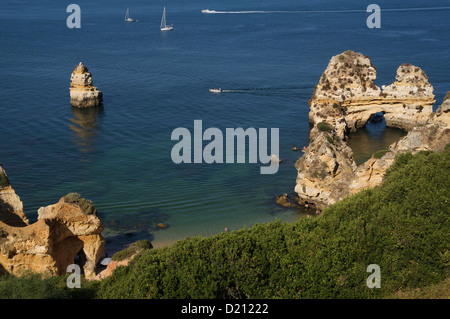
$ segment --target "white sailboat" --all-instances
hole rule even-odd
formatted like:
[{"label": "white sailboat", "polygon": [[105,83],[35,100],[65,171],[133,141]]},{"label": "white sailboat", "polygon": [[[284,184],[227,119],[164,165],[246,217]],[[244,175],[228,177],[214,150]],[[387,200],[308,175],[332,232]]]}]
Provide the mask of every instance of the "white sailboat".
[{"label": "white sailboat", "polygon": [[171,25],[167,25],[166,22],[166,9],[165,6],[163,12],[162,16],[161,23],[160,27],[161,31],[171,31],[173,30],[173,26]]},{"label": "white sailboat", "polygon": [[133,19],[129,17],[129,8],[127,8],[126,14],[124,20],[127,22],[131,22],[135,21]]}]

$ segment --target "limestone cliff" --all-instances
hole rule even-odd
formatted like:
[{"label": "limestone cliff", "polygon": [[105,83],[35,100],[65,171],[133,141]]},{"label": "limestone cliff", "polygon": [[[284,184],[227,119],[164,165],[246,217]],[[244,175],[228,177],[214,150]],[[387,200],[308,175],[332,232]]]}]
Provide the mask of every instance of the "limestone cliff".
[{"label": "limestone cliff", "polygon": [[[450,126],[449,119],[450,99],[446,99],[435,114],[432,110],[434,99],[433,88],[429,82],[425,72],[418,67],[408,64],[402,64],[397,70],[396,81],[386,86],[382,86],[382,90],[373,83],[376,78],[376,70],[368,57],[351,51],[347,51],[332,58],[316,86],[309,102],[310,108],[309,117],[314,126],[310,133],[310,143],[305,153],[295,164],[298,172],[295,190],[302,203],[306,202],[322,208],[360,190],[381,184],[387,168],[391,166],[397,153],[410,151],[414,153],[423,150],[441,150],[450,142]],[[400,128],[408,131],[407,136],[390,146],[389,150],[375,153],[368,161],[358,166],[354,163],[352,151],[346,143],[347,133],[364,126],[374,113],[384,113],[387,126]]]},{"label": "limestone cliff", "polygon": [[[65,274],[68,265],[76,263],[76,258],[82,268],[86,277],[91,277],[95,275],[95,267],[104,253],[105,240],[101,234],[104,226],[94,210],[86,210],[86,201],[76,196],[65,196],[56,204],[40,208],[38,212],[38,221],[32,224],[26,223],[18,225],[13,218],[1,218],[5,215],[0,215],[0,273],[5,272],[17,275],[27,271],[45,274]],[[4,198],[3,205],[10,205],[12,198],[12,207],[19,196],[15,195],[17,197]]]},{"label": "limestone cliff", "polygon": [[88,69],[81,61],[75,68],[72,72],[70,82],[70,94],[71,102],[72,106],[80,108],[92,107],[97,106],[101,104],[103,100],[102,92],[98,90],[94,85],[93,87],[92,76],[88,71]]},{"label": "limestone cliff", "polygon": [[335,128],[338,135],[343,139],[348,131],[353,131],[365,125],[373,114],[383,112],[388,125],[407,130],[411,129],[418,124],[425,124],[432,111],[432,106],[435,101],[432,87],[424,71],[418,67],[408,64],[403,64],[398,68],[395,82],[387,86],[383,86],[383,91],[373,83],[376,78],[376,70],[367,56],[351,51],[347,51],[341,54],[332,57],[314,90],[313,94],[309,102],[310,108],[309,118],[311,123],[328,122]]},{"label": "limestone cliff", "polygon": [[11,186],[7,174],[0,163],[0,220],[10,225],[18,227],[23,226],[29,225],[29,221],[23,211],[23,204]]}]

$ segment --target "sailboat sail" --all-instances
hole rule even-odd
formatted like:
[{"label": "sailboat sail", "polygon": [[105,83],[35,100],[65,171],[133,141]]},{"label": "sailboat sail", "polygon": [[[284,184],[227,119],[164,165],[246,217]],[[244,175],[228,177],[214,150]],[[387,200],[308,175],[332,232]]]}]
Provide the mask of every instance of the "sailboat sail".
[{"label": "sailboat sail", "polygon": [[164,6],[164,8],[161,21],[161,29],[163,29],[167,27],[166,20],[166,9]]},{"label": "sailboat sail", "polygon": [[126,14],[124,20],[128,22],[130,22],[134,21],[133,19],[129,17],[129,8],[127,8]]},{"label": "sailboat sail", "polygon": [[160,27],[161,31],[169,31],[173,30],[173,26],[171,25],[168,26],[166,23],[166,9],[164,6],[163,15],[162,13],[161,23]]}]

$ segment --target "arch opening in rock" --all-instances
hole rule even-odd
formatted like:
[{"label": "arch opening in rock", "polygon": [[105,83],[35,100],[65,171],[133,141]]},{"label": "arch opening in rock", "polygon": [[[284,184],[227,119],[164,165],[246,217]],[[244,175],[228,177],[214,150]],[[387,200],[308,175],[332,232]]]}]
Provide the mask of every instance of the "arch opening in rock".
[{"label": "arch opening in rock", "polygon": [[82,274],[84,274],[84,267],[87,262],[87,257],[83,249],[82,249],[75,255],[74,260],[74,264],[78,265],[80,267],[81,273]]},{"label": "arch opening in rock", "polygon": [[407,132],[401,129],[387,126],[384,116],[384,112],[378,112],[371,115],[363,127],[359,128],[354,132],[350,132],[347,137],[347,145],[353,150],[353,157],[356,164],[359,165],[367,161],[374,154],[379,151],[385,150],[389,150],[389,146],[403,137],[407,135]]}]

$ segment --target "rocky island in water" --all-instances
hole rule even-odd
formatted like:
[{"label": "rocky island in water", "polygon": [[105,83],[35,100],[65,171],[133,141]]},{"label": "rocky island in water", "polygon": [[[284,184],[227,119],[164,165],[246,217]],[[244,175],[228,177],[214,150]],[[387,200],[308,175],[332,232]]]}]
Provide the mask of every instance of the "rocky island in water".
[{"label": "rocky island in water", "polygon": [[[449,94],[435,113],[432,108],[435,101],[433,89],[424,71],[420,67],[405,63],[398,67],[395,82],[380,88],[373,83],[376,78],[376,70],[367,56],[350,51],[332,57],[315,88],[309,103],[310,107],[309,120],[314,126],[310,132],[310,143],[304,154],[295,164],[298,172],[295,191],[301,204],[308,204],[321,209],[363,189],[381,185],[386,171],[393,163],[396,155],[403,152],[416,153],[423,150],[442,150],[450,141],[450,99]],[[354,161],[352,150],[347,144],[348,134],[366,125],[372,116],[380,112],[384,114],[386,125],[408,131],[405,137],[390,145],[389,149],[377,152],[366,162],[358,166]]]}]

